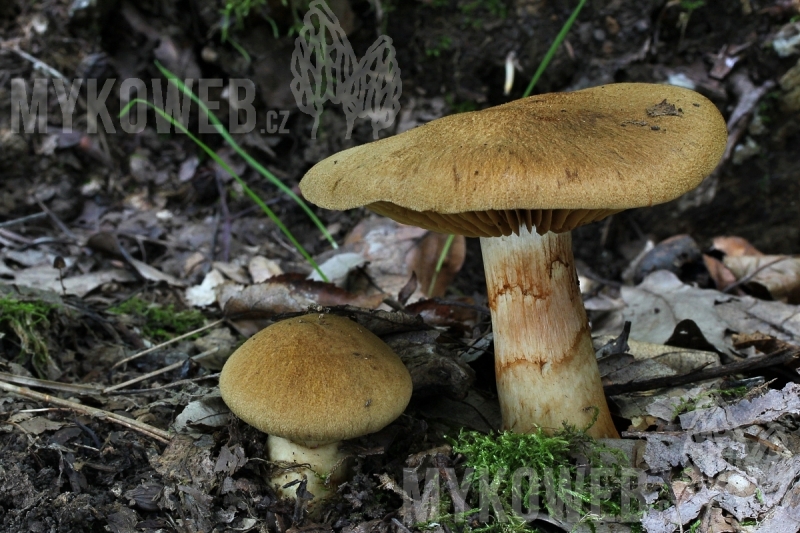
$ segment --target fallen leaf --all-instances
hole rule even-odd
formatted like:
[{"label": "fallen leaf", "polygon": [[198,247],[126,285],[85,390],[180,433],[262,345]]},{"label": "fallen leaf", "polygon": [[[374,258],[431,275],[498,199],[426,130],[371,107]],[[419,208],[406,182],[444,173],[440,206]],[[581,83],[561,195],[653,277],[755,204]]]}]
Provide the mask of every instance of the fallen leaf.
[{"label": "fallen leaf", "polygon": [[[375,284],[388,294],[397,295],[406,284],[412,273],[416,273],[419,284],[418,289],[409,301],[415,301],[426,296],[433,278],[438,261],[448,236],[431,232],[420,228],[405,225],[384,217],[372,216],[363,220],[348,234],[341,249],[344,252],[353,252],[361,254],[368,263],[366,271]],[[466,242],[463,236],[456,236],[447,257],[437,277],[433,292],[428,296],[441,296],[463,264],[466,251]]]},{"label": "fallen leaf", "polygon": [[134,258],[127,257],[126,259],[130,265],[134,267],[139,274],[146,280],[154,282],[164,282],[175,287],[186,287],[185,283],[170,275],[161,271],[160,270]]},{"label": "fallen leaf", "polygon": [[274,276],[283,274],[283,272],[279,265],[274,261],[261,256],[254,256],[250,261],[248,265],[248,270],[251,278],[254,283],[260,283]]},{"label": "fallen leaf", "polygon": [[[716,258],[706,254],[703,254],[703,261],[717,289],[724,292],[727,288],[737,282],[737,278],[729,268],[725,266],[723,262]],[[732,294],[742,294],[741,289],[737,289]]]},{"label": "fallen leaf", "polygon": [[[481,309],[475,305],[471,298],[463,298],[454,300],[425,299],[406,306],[406,312],[420,314],[426,324],[433,326],[455,328],[460,331],[469,332],[477,325],[481,317]],[[484,314],[488,316],[489,310],[485,309]]]},{"label": "fallen leaf", "polygon": [[191,434],[193,427],[220,427],[224,426],[229,422],[230,416],[230,412],[217,391],[200,399],[190,402],[176,418],[173,424],[174,429],[179,432],[188,430]]},{"label": "fallen leaf", "polygon": [[595,335],[616,335],[626,320],[632,322],[631,339],[656,344],[666,344],[681,320],[692,320],[710,343],[718,350],[724,352],[733,349],[731,334],[760,332],[794,344],[800,344],[800,310],[797,306],[776,302],[760,300],[749,296],[734,296],[711,289],[702,289],[684,284],[672,273],[665,271],[657,271],[647,277],[640,285],[633,287],[623,286],[620,292],[622,301],[626,304],[624,308],[607,314],[602,324],[593,330]]},{"label": "fallen leaf", "polygon": [[307,311],[309,306],[332,306],[348,304],[373,309],[383,302],[383,294],[369,295],[352,294],[332,284],[306,280],[303,275],[293,274],[286,274],[271,278],[264,282],[245,287],[227,282],[217,288],[217,300],[226,316],[241,318],[268,318],[277,314]]},{"label": "fallen leaf", "polygon": [[250,282],[248,275],[243,266],[235,262],[230,262],[214,261],[212,264],[212,268],[218,270],[228,278],[238,283],[246,284]]},{"label": "fallen leaf", "polygon": [[729,257],[752,256],[762,256],[763,254],[744,238],[735,236],[722,236],[713,238],[712,245],[712,249],[722,252]]},{"label": "fallen leaf", "polygon": [[640,284],[635,287],[622,286],[621,295],[627,306],[622,312],[624,319],[632,322],[631,339],[658,344],[665,344],[681,320],[690,319],[696,323],[709,342],[720,350],[727,348],[730,342],[726,340],[726,324],[717,316],[715,310],[716,300],[732,298],[714,290],[700,289],[682,283],[673,273],[661,270],[651,274]]},{"label": "fallen leaf", "polygon": [[136,277],[128,271],[117,269],[96,272],[63,278],[63,290],[61,283],[59,270],[49,265],[42,265],[14,272],[14,280],[8,280],[0,278],[0,284],[11,284],[43,290],[53,291],[60,294],[64,292],[71,295],[82,297],[101,286],[105,284],[114,282],[123,283],[136,281]]},{"label": "fallen leaf", "polygon": [[[756,296],[762,295],[765,288],[773,299],[795,304],[800,303],[800,258],[785,256],[762,255],[760,256],[742,256],[734,257],[726,256],[723,260],[724,265],[730,269],[737,279],[748,278],[744,286],[750,292]],[[755,287],[757,284],[764,288],[759,290]]]},{"label": "fallen leaf", "polygon": [[38,435],[48,431],[54,431],[62,428],[66,423],[49,419],[41,416],[28,419],[18,423],[19,426],[23,428],[26,432]]},{"label": "fallen leaf", "polygon": [[647,275],[657,270],[667,270],[680,276],[688,265],[699,262],[701,258],[699,247],[692,237],[688,235],[677,235],[662,241],[646,253],[637,264],[634,273],[634,282],[640,282]]},{"label": "fallen leaf", "polygon": [[[366,259],[360,253],[348,252],[343,252],[333,256],[319,265],[319,269],[323,272],[330,282],[340,287],[344,286],[348,276],[351,271],[362,266],[366,263]],[[310,280],[322,282],[323,279],[319,272],[315,270],[308,277]]]},{"label": "fallen leaf", "polygon": [[211,305],[216,302],[217,298],[216,288],[225,282],[224,276],[218,270],[211,270],[204,278],[201,284],[190,287],[186,289],[185,294],[186,299],[189,304],[195,307],[205,307]]}]

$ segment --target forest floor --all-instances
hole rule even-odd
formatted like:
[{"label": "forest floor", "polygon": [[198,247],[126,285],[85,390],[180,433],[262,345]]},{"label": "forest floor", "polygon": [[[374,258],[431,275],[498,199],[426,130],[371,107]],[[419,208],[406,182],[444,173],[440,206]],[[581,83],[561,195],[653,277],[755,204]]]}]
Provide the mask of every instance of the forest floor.
[{"label": "forest floor", "polygon": [[[350,139],[345,112],[328,103],[312,138],[313,116],[300,112],[292,90],[292,54],[307,6],[296,1],[148,0],[5,0],[0,3],[0,389],[0,531],[83,532],[339,531],[357,532],[566,530],[637,531],[797,531],[800,524],[800,411],[797,366],[800,349],[800,235],[800,4],[795,0],[596,0],[586,3],[533,93],[560,92],[619,82],[669,83],[695,89],[715,103],[728,123],[729,143],[719,167],[697,190],[666,204],[621,213],[573,231],[573,248],[613,418],[624,439],[604,443],[623,452],[606,502],[622,496],[623,466],[639,480],[632,515],[588,498],[563,511],[545,505],[531,523],[454,516],[442,496],[442,513],[410,518],[404,467],[423,477],[431,466],[445,476],[495,456],[495,467],[517,464],[504,454],[519,443],[506,437],[482,442],[478,436],[500,428],[482,255],[477,239],[456,239],[439,275],[433,276],[446,238],[377,217],[363,208],[343,212],[311,208],[338,245],[336,249],[293,198],[305,172],[324,157],[373,140],[373,127],[357,119]],[[414,379],[414,396],[405,414],[382,432],[346,443],[355,474],[319,512],[306,516],[304,506],[278,499],[269,482],[264,435],[232,416],[218,394],[217,375],[228,355],[247,338],[279,317],[318,306],[350,316],[386,340],[402,356]],[[452,113],[478,110],[519,98],[577,2],[538,0],[329,0],[329,6],[359,59],[381,34],[391,37],[402,79],[399,115],[383,138]],[[252,80],[257,128],[231,135],[236,143],[288,187],[281,192],[207,125],[195,106],[188,110],[187,127],[217,155],[211,158],[189,135],[165,131],[152,110],[144,113],[145,128],[120,115],[126,80],[142,80],[149,101],[168,87],[156,61],[180,79],[219,80],[204,89],[217,117],[241,116],[228,80]],[[538,434],[524,445],[552,455],[545,468],[565,468],[571,483],[555,495],[582,494],[575,477],[586,462],[605,467],[609,452],[569,430],[556,442]],[[317,263],[340,264],[336,285],[306,279],[314,268],[246,192],[255,192]],[[46,94],[39,110],[45,127],[21,123],[14,101]],[[509,95],[503,93],[509,63],[516,77]],[[61,113],[72,86],[74,114]],[[96,96],[109,81],[108,98]]]}]

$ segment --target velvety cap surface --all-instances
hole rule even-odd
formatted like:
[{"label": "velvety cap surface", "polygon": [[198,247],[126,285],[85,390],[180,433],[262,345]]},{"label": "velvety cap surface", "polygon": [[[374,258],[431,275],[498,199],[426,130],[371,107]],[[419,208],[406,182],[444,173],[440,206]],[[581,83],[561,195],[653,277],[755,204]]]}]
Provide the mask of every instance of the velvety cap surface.
[{"label": "velvety cap surface", "polygon": [[674,86],[654,84],[612,84],[569,93],[543,94],[480,111],[447,116],[390,138],[344,150],[316,164],[299,184],[306,199],[325,208],[342,210],[365,205],[398,220],[413,223],[418,213],[425,213],[417,223],[426,227],[437,226],[437,214],[541,210],[545,219],[573,217],[578,225],[627,208],[646,206],[669,201],[696,187],[715,167],[724,152],[727,136],[726,124],[714,104],[696,92]]},{"label": "velvety cap surface", "polygon": [[253,336],[231,355],[220,374],[220,388],[223,399],[234,414],[261,431],[300,443],[328,443],[372,433],[386,426],[401,414],[410,400],[412,388],[411,377],[399,357],[378,337],[349,319],[333,315],[311,314],[275,323]]}]

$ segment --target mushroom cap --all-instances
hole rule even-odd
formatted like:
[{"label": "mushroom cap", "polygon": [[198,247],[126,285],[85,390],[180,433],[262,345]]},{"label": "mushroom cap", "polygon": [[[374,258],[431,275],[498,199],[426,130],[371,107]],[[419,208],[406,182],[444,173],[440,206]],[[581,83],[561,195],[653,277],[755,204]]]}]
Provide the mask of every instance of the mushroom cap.
[{"label": "mushroom cap", "polygon": [[395,136],[342,151],[316,164],[302,179],[300,187],[305,198],[325,208],[341,210],[364,206],[397,220],[434,230],[474,236],[509,235],[523,225],[541,232],[565,231],[622,210],[667,202],[696,187],[714,169],[725,149],[728,128],[714,104],[696,92],[669,85],[620,83],[571,92],[538,95],[479,111],[447,116]]},{"label": "mushroom cap", "polygon": [[336,315],[311,314],[277,322],[254,335],[233,353],[224,365],[219,381],[222,398],[235,415],[261,431],[305,445],[318,445],[353,438],[374,432],[386,426],[403,412],[411,397],[412,385],[410,374],[398,356],[379,338],[355,322]]}]

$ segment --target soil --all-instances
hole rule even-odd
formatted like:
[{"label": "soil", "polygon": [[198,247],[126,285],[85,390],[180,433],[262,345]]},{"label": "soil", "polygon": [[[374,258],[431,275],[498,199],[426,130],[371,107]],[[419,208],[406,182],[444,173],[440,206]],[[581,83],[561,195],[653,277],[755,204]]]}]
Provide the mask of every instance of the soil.
[{"label": "soil", "polygon": [[[162,135],[151,126],[138,133],[125,133],[120,126],[118,88],[124,79],[163,79],[155,59],[181,78],[252,79],[257,89],[257,124],[266,124],[268,110],[288,117],[281,132],[236,134],[236,141],[291,188],[315,162],[345,148],[372,141],[372,126],[359,119],[350,140],[345,138],[346,115],[332,106],[322,115],[317,140],[311,140],[312,117],[298,111],[290,89],[290,63],[298,21],[289,3],[269,0],[254,6],[246,19],[231,22],[226,41],[222,34],[225,4],[220,0],[142,0],[138,1],[6,0],[0,3],[0,224],[45,211],[49,216],[0,230],[0,247],[19,254],[3,259],[15,270],[31,267],[36,250],[70,259],[67,275],[117,269],[128,276],[108,280],[80,297],[58,297],[38,330],[56,365],[37,374],[63,383],[108,386],[182,360],[185,364],[158,383],[189,379],[183,388],[114,395],[69,390],[59,395],[167,430],[189,402],[214,398],[214,368],[187,361],[197,347],[183,343],[168,357],[156,353],[116,370],[111,365],[146,345],[142,317],[110,314],[109,308],[133,297],[185,310],[183,291],[131,268],[130,258],[152,265],[188,286],[200,283],[214,261],[228,261],[254,251],[278,261],[285,272],[310,272],[306,263],[233,182],[186,135]],[[796,1],[595,0],[588,2],[533,92],[571,91],[604,83],[682,81],[711,99],[728,119],[740,110],[745,114],[729,126],[741,148],[730,151],[702,193],[652,208],[623,213],[573,232],[575,256],[602,278],[616,281],[644,242],[689,233],[704,250],[717,235],[740,235],[766,253],[797,254],[800,246],[800,105],[784,75],[798,63],[798,50],[782,58],[772,44],[778,31],[797,20],[800,7]],[[193,423],[186,434],[164,443],[134,430],[39,401],[0,396],[0,531],[17,532],[304,530],[389,531],[402,503],[399,496],[375,492],[379,473],[399,478],[406,457],[443,443],[442,435],[452,429],[426,417],[421,403],[380,434],[352,443],[359,473],[322,517],[301,522],[294,507],[277,499],[266,481],[263,435],[233,418],[221,424]],[[359,58],[380,34],[391,36],[402,73],[401,124],[410,127],[446,114],[488,107],[519,98],[548,48],[578,2],[538,0],[443,0],[389,1],[333,0],[329,1]],[[94,121],[86,118],[87,86],[80,88],[74,132],[64,131],[53,83],[48,84],[48,132],[14,133],[9,111],[15,84],[22,80],[30,96],[36,78],[59,76],[67,80],[115,80],[107,110],[117,133],[91,133]],[[330,248],[297,205],[241,162],[216,134],[202,133],[198,137],[233,166],[313,255]],[[469,239],[465,264],[450,290],[483,305],[485,289],[478,241]],[[0,318],[0,370],[17,374],[36,371],[32,361],[17,358],[23,350]],[[316,212],[339,240],[368,215],[365,210]],[[507,55],[514,51],[519,63],[513,90],[503,95]],[[479,359],[479,393],[492,396],[490,370]],[[210,99],[220,102],[219,116],[228,116],[227,100],[221,87],[211,89]],[[200,118],[193,108],[189,128],[197,132]],[[747,98],[761,87],[765,94],[748,105]],[[210,321],[220,315],[212,307],[203,312]],[[19,425],[34,417],[39,425]]]}]

